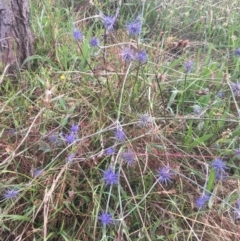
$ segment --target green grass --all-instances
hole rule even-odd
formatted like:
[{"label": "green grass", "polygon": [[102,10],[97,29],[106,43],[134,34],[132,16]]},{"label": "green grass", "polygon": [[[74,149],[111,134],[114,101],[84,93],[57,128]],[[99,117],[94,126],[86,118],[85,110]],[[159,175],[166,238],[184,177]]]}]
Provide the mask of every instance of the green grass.
[{"label": "green grass", "polygon": [[[67,241],[108,240],[149,240],[230,241],[239,240],[238,222],[235,218],[239,209],[236,202],[239,197],[239,160],[235,153],[239,147],[239,96],[234,94],[232,86],[239,78],[239,56],[235,55],[235,50],[240,47],[239,32],[239,1],[185,1],[125,1],[121,3],[117,27],[104,39],[105,29],[99,16],[100,12],[113,16],[119,3],[108,1],[93,1],[92,5],[87,1],[40,1],[30,0],[32,30],[35,36],[35,54],[26,60],[17,76],[9,76],[2,72],[0,79],[0,176],[0,240],[63,240]],[[148,54],[148,63],[140,64],[136,61],[129,63],[123,62],[121,54],[123,47],[130,46],[134,51],[145,50]],[[210,163],[218,157],[223,159],[228,167],[226,179],[218,180]],[[128,35],[125,25],[142,15],[143,23],[140,38]],[[119,174],[118,185],[105,186],[102,174],[110,165]],[[171,184],[165,185],[158,182],[157,170],[168,166],[173,173]],[[168,43],[189,39],[189,46],[179,54],[173,53],[168,47]],[[64,138],[73,124],[78,124],[80,128],[76,142],[68,146]],[[113,214],[114,222],[106,227],[98,219],[103,211]],[[205,191],[212,195],[200,211],[196,206],[196,201]],[[120,123],[127,138],[122,142],[116,141],[113,134]],[[134,165],[127,165],[121,155],[129,149],[134,155]],[[152,117],[146,127],[139,126],[139,116],[147,113]],[[88,43],[92,36],[97,36],[101,42],[101,48],[91,48]],[[76,41],[73,37],[74,24],[84,35],[83,41]],[[7,191],[13,189],[19,190],[17,197],[7,200],[3,199]],[[184,69],[184,64],[188,61],[194,61],[193,70],[188,74]],[[115,154],[111,156],[105,155],[105,148],[115,146]],[[59,141],[52,143],[48,138],[53,134],[59,134]],[[31,71],[23,67],[29,60],[33,63]],[[70,164],[66,161],[70,154],[76,155]],[[39,176],[32,175],[35,169],[43,171]],[[201,112],[194,113],[195,106],[201,107]],[[223,92],[224,98],[217,97],[219,91]]]}]

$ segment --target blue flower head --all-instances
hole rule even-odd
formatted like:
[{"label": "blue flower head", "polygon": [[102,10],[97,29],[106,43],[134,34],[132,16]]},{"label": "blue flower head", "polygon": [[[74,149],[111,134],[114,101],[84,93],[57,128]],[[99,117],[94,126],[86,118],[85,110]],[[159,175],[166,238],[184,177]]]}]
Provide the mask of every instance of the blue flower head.
[{"label": "blue flower head", "polygon": [[68,142],[66,143],[70,145],[71,144],[75,141],[76,138],[74,133],[72,132],[68,134],[66,134],[65,139],[65,141]]},{"label": "blue flower head", "polygon": [[19,189],[14,188],[12,189],[6,190],[3,196],[4,199],[6,200],[13,199],[17,197],[20,191]]},{"label": "blue flower head", "polygon": [[70,129],[71,132],[76,133],[79,131],[79,126],[74,124],[73,123]]},{"label": "blue flower head", "polygon": [[148,58],[148,56],[146,52],[144,51],[140,51],[137,53],[137,57],[136,57],[138,61],[142,64],[147,62]]},{"label": "blue flower head", "polygon": [[108,156],[114,155],[115,153],[115,148],[113,147],[109,147],[105,149],[105,154]]},{"label": "blue flower head", "polygon": [[146,127],[144,128],[151,126],[153,123],[153,117],[147,113],[139,115],[138,121],[138,125],[143,128]]},{"label": "blue flower head", "polygon": [[203,194],[203,195],[197,198],[196,201],[196,205],[198,209],[202,209],[209,200],[210,199],[210,195],[208,194]]},{"label": "blue flower head", "polygon": [[234,81],[231,85],[231,88],[235,96],[240,96],[240,83],[237,81],[235,84]]},{"label": "blue flower head", "polygon": [[226,172],[225,172],[228,168],[225,162],[220,158],[216,158],[211,164],[211,167],[215,170],[216,174],[216,178],[219,180],[224,178],[226,176]]},{"label": "blue flower head", "polygon": [[240,57],[240,48],[237,48],[235,51],[235,55],[239,57]]},{"label": "blue flower head", "polygon": [[107,212],[103,212],[99,215],[98,219],[101,223],[103,226],[109,225],[114,223],[113,217],[112,214],[111,214]]},{"label": "blue flower head", "polygon": [[120,126],[117,126],[116,130],[114,134],[115,138],[117,141],[121,142],[125,141],[125,139],[126,137],[124,132]]},{"label": "blue flower head", "polygon": [[135,59],[135,55],[133,51],[134,50],[132,50],[129,48],[125,48],[121,51],[123,52],[121,53],[123,61],[130,62],[134,60]]},{"label": "blue flower head", "polygon": [[75,157],[75,153],[72,153],[68,155],[66,159],[67,164],[68,163],[72,163]]},{"label": "blue flower head", "polygon": [[113,168],[109,167],[106,171],[103,171],[103,179],[105,183],[105,185],[111,185],[118,184],[118,177],[119,177],[118,173],[115,173]]},{"label": "blue flower head", "polygon": [[52,133],[48,136],[48,140],[52,143],[53,143],[53,144],[57,142],[58,138],[58,134],[56,133]]},{"label": "blue flower head", "polygon": [[186,63],[185,61],[184,68],[187,73],[190,73],[193,69],[194,65],[193,61],[187,61]]},{"label": "blue flower head", "polygon": [[30,171],[32,172],[32,176],[35,177],[37,177],[41,175],[43,171],[43,169],[39,168],[35,168],[37,169]]},{"label": "blue flower head", "polygon": [[103,23],[105,28],[109,31],[113,30],[116,18],[115,20],[115,17],[109,16],[104,16],[103,14],[102,18],[103,16]]},{"label": "blue flower head", "polygon": [[142,24],[140,20],[138,20],[133,22],[132,22],[126,25],[127,30],[131,36],[132,35],[138,36],[140,34],[141,30],[141,28]]},{"label": "blue flower head", "polygon": [[129,148],[126,152],[122,153],[122,156],[125,161],[128,165],[133,165],[134,161],[134,154],[133,153]]},{"label": "blue flower head", "polygon": [[198,105],[194,105],[193,107],[192,105],[193,113],[197,115],[201,114],[202,110],[202,108]]},{"label": "blue flower head", "polygon": [[83,36],[81,31],[80,31],[76,28],[74,26],[73,36],[75,40],[82,40]]},{"label": "blue flower head", "polygon": [[89,43],[91,47],[99,47],[100,41],[97,37],[93,37],[90,41]]},{"label": "blue flower head", "polygon": [[168,183],[172,182],[172,179],[174,174],[169,167],[170,166],[165,166],[167,167],[163,167],[163,168],[158,170],[157,173],[158,181],[162,184],[168,185]]}]

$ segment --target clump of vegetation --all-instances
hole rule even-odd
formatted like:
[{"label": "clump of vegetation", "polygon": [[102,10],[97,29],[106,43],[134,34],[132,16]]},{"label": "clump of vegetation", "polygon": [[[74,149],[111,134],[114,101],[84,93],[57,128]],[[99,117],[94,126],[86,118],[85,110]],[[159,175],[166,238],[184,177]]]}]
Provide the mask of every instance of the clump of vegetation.
[{"label": "clump of vegetation", "polygon": [[238,38],[238,15],[239,1],[235,1],[229,6],[228,1],[222,0],[220,5],[211,0],[201,3],[194,1],[164,2],[154,1],[89,1],[55,1],[31,1],[32,30],[35,35],[35,55],[24,62],[33,61],[33,68],[27,71],[23,66],[14,78],[3,73],[0,78],[1,174],[0,233],[4,240],[146,240],[150,241],[159,240],[239,240],[238,222],[240,217],[240,194],[238,185],[240,148],[239,143],[239,98],[240,94],[239,73],[240,42]]}]

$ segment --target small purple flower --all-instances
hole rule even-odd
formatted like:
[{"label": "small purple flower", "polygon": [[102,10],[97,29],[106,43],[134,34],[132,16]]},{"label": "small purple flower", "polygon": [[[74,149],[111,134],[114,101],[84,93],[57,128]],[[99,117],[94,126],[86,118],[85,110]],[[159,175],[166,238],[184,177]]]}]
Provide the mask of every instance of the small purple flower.
[{"label": "small purple flower", "polygon": [[221,180],[219,179],[223,179],[226,175],[225,169],[226,170],[229,168],[225,165],[227,164],[222,160],[223,159],[217,158],[211,163],[211,167],[215,170],[216,174],[216,179]]},{"label": "small purple flower", "polygon": [[112,214],[106,212],[102,212],[99,216],[98,219],[101,223],[103,226],[109,225],[114,223],[113,217]]},{"label": "small purple flower", "polygon": [[195,202],[198,209],[201,210],[209,200],[210,199],[210,195],[208,194],[204,194],[195,200],[197,201]]},{"label": "small purple flower", "polygon": [[240,48],[237,48],[235,51],[235,55],[239,57],[240,57]]},{"label": "small purple flower", "polygon": [[235,96],[240,96],[240,83],[237,81],[236,83],[232,83],[231,86],[233,92]]},{"label": "small purple flower", "polygon": [[72,131],[71,133],[67,134],[66,133],[65,140],[67,143],[68,144],[72,144],[75,140],[75,135]]},{"label": "small purple flower", "polygon": [[109,31],[113,30],[115,21],[116,20],[115,17],[109,16],[104,16],[103,14],[102,18],[103,16],[103,23],[105,28]]},{"label": "small purple flower", "polygon": [[99,47],[100,42],[98,38],[97,37],[93,37],[90,41],[89,43],[91,47]]},{"label": "small purple flower", "polygon": [[139,115],[138,124],[139,126],[143,128],[146,127],[144,128],[151,126],[153,123],[153,117],[150,115],[146,113],[145,114]]},{"label": "small purple flower", "polygon": [[32,176],[35,178],[41,175],[43,171],[43,169],[39,168],[34,169],[36,170],[32,170]]},{"label": "small purple flower", "polygon": [[74,28],[73,35],[74,39],[77,40],[81,40],[83,36],[81,32],[82,31],[80,31],[76,28]]},{"label": "small purple flower", "polygon": [[115,148],[113,147],[109,147],[105,149],[105,154],[108,156],[114,155],[115,153]]},{"label": "small purple flower", "polygon": [[74,158],[75,158],[75,153],[71,153],[73,154],[69,154],[67,157],[66,162],[68,163],[72,163]]},{"label": "small purple flower", "polygon": [[113,168],[109,167],[106,171],[103,171],[103,179],[105,183],[105,185],[111,185],[118,184],[118,179],[119,175],[116,173],[115,173]]},{"label": "small purple flower", "polygon": [[158,170],[157,173],[158,181],[163,184],[167,185],[170,182],[172,182],[171,178],[172,179],[174,174],[169,167],[170,166],[165,166],[167,167],[163,167],[163,168]]},{"label": "small purple flower", "polygon": [[126,28],[130,35],[134,35],[137,36],[140,34],[141,30],[141,28],[142,24],[140,20],[127,24]]},{"label": "small purple flower", "polygon": [[12,136],[15,135],[16,135],[16,130],[14,129],[9,129],[8,132],[8,134]]},{"label": "small purple flower", "polygon": [[117,141],[118,140],[120,142],[126,141],[125,140],[126,137],[124,132],[121,127],[117,126],[116,130],[114,134],[114,135]]},{"label": "small purple flower", "polygon": [[134,60],[135,59],[135,55],[133,51],[129,48],[124,48],[122,51],[121,56],[122,54],[122,59],[127,62],[130,62]]},{"label": "small purple flower", "polygon": [[223,91],[220,91],[217,93],[217,97],[222,99],[224,96],[224,92]]},{"label": "small purple flower", "polygon": [[57,142],[58,138],[58,134],[54,133],[52,133],[48,136],[48,140],[52,143],[53,143],[53,144]]},{"label": "small purple flower", "polygon": [[146,52],[144,51],[140,51],[137,53],[137,57],[136,57],[139,62],[142,63],[142,64],[147,62],[148,58],[148,56]]},{"label": "small purple flower", "polygon": [[133,153],[129,148],[126,152],[122,153],[122,156],[125,161],[128,165],[133,165],[134,161],[134,154]]},{"label": "small purple flower", "polygon": [[184,68],[187,73],[190,73],[193,69],[194,64],[193,61],[187,61],[186,63],[185,61]]},{"label": "small purple flower", "polygon": [[236,149],[235,152],[235,156],[239,158],[240,158],[240,148],[238,149]]},{"label": "small purple flower", "polygon": [[16,198],[18,195],[20,191],[19,189],[13,188],[14,189],[6,190],[3,196],[5,200],[6,199],[7,200]]},{"label": "small purple flower", "polygon": [[76,133],[79,131],[79,126],[77,125],[72,124],[71,128],[70,129],[71,132]]}]

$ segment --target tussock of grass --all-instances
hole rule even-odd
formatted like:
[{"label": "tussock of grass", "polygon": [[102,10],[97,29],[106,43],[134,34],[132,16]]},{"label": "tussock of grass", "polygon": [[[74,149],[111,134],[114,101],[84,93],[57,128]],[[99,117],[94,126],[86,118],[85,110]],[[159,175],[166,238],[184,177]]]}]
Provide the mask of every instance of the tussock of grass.
[{"label": "tussock of grass", "polygon": [[[3,240],[185,240],[239,240],[238,222],[240,209],[238,180],[239,174],[239,110],[239,65],[238,14],[239,1],[222,1],[217,3],[210,1],[148,1],[91,2],[85,1],[45,1],[39,2],[32,0],[31,5],[32,30],[36,37],[35,54],[25,62],[33,61],[32,71],[25,70],[23,65],[21,71],[15,76],[7,76],[5,72],[0,76],[0,136],[1,172],[0,233]],[[103,16],[114,17],[118,12],[117,22],[111,31],[105,30]],[[139,26],[129,35],[128,30],[142,18],[141,33],[137,34]],[[92,37],[98,38],[100,47],[88,46]],[[140,53],[142,58],[138,61],[133,54]],[[218,163],[212,162],[218,158]]]}]

